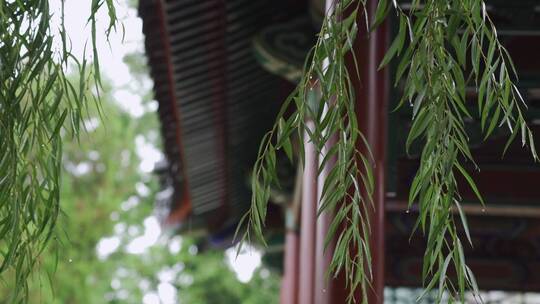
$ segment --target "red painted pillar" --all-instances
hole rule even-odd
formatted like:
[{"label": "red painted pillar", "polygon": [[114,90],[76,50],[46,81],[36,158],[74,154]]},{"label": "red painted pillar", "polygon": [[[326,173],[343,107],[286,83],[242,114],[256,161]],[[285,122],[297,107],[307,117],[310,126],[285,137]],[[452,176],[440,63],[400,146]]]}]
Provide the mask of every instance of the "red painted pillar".
[{"label": "red painted pillar", "polygon": [[[367,140],[373,153],[375,165],[373,171],[375,179],[375,190],[373,196],[375,207],[370,214],[371,228],[372,267],[374,276],[368,299],[370,304],[384,303],[384,219],[386,141],[387,129],[387,107],[389,92],[388,74],[386,70],[377,71],[378,64],[382,60],[388,44],[388,26],[385,22],[375,32],[366,33],[364,15],[360,14],[358,22],[360,28],[354,49],[361,74],[361,80],[357,81],[353,79],[356,95],[356,110],[360,128]],[[288,241],[286,251],[298,249],[297,286],[286,274],[284,283],[289,287],[298,286],[298,304],[342,304],[346,303],[347,290],[343,276],[333,279],[329,284],[325,281],[327,268],[334,248],[329,248],[323,255],[323,242],[332,215],[326,214],[316,220],[316,213],[318,201],[318,188],[322,188],[327,171],[331,168],[331,161],[318,179],[317,175],[318,157],[314,146],[304,138],[305,152],[305,170],[303,175],[301,225],[299,248]],[[374,16],[377,0],[367,0],[367,9],[370,16]],[[352,76],[356,74],[353,58],[347,62]],[[359,144],[359,149],[367,155],[366,148]],[[288,303],[282,296],[282,304]],[[333,143],[328,143],[329,148]]]},{"label": "red painted pillar", "polygon": [[[316,259],[315,264],[316,268],[314,297],[315,295],[315,304],[328,304],[332,303],[333,283],[328,279],[332,277],[327,274],[335,248],[333,241],[326,249],[324,243],[334,214],[325,211],[318,216],[317,220],[316,243]],[[336,162],[336,158],[332,157],[325,165],[318,178],[318,193],[317,200],[321,203],[322,190],[327,177]],[[331,149],[335,144],[337,139],[337,135],[333,135],[325,145],[320,156],[321,161],[326,155],[327,151]],[[325,8],[326,14],[330,14],[333,9],[333,1],[327,0],[325,4]],[[326,105],[323,111],[326,116],[332,102],[330,102],[330,105]],[[323,65],[328,66],[327,59]]]},{"label": "red painted pillar", "polygon": [[[324,243],[333,215],[328,212],[322,212],[317,219],[316,233],[315,284],[314,294],[315,300],[314,304],[331,304],[333,290],[331,282],[329,282],[327,273],[332,259],[334,248],[331,243],[325,251]],[[318,178],[318,194],[317,199],[320,204],[320,200],[325,180],[336,161],[336,159],[332,157],[325,165]],[[321,154],[320,159],[324,158],[326,151],[330,149],[336,142],[336,137],[334,136],[326,144]]]},{"label": "red painted pillar", "polygon": [[281,288],[280,300],[280,304],[296,304],[298,299],[299,253],[299,214],[301,206],[303,171],[299,165],[297,172],[293,196],[292,200],[286,210],[285,219],[286,236],[285,237],[284,270]]},{"label": "red painted pillar", "polygon": [[[318,156],[317,150],[314,144],[310,142],[309,137],[306,133],[304,137],[305,161],[303,177],[302,194],[301,221],[299,261],[299,291],[298,304],[314,304],[314,292],[313,294],[315,279],[315,238],[316,222],[317,200],[317,182]],[[313,123],[308,121],[305,127],[313,129]]]},{"label": "red painted pillar", "polygon": [[297,304],[298,276],[298,235],[296,231],[287,230],[285,240],[284,274],[283,276],[281,289],[280,300],[281,304]]},{"label": "red painted pillar", "polygon": [[[384,206],[385,196],[385,184],[387,125],[389,89],[389,81],[387,69],[376,71],[387,49],[389,27],[386,21],[374,31],[367,32],[365,26],[365,18],[361,13],[358,18],[359,30],[354,50],[359,65],[361,80],[354,82],[356,97],[356,110],[360,129],[366,138],[374,157],[374,166],[373,171],[375,182],[375,187],[373,195],[374,207],[370,215],[371,225],[371,243],[373,278],[372,287],[368,295],[369,304],[384,303],[384,294],[385,232],[384,228],[385,218]],[[377,0],[367,0],[367,11],[371,20],[375,15]],[[349,60],[350,71],[354,70],[354,60]],[[359,149],[367,155],[365,147],[359,142]]]}]

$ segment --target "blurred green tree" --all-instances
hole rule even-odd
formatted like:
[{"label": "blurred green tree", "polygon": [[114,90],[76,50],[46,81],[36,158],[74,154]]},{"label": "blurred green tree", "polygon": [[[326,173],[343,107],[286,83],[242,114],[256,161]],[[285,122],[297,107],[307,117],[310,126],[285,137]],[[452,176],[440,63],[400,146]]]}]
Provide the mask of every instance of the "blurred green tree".
[{"label": "blurred green tree", "polygon": [[[157,116],[152,107],[154,103],[150,88],[144,90],[147,72],[143,54],[133,53],[124,58],[133,76],[132,88],[122,88],[141,98],[144,114],[137,116],[130,114],[114,100],[115,89],[105,84],[99,111],[95,104],[89,104],[88,114],[85,120],[86,132],[81,132],[80,141],[65,140],[63,148],[64,154],[60,196],[62,209],[53,239],[39,260],[40,271],[36,271],[32,276],[28,292],[29,303],[143,303],[144,299],[158,294],[160,288],[174,288],[179,303],[277,303],[279,286],[277,277],[267,271],[258,271],[250,283],[244,284],[237,280],[234,273],[226,262],[223,251],[209,251],[197,254],[193,248],[195,241],[189,237],[163,236],[141,254],[129,254],[129,245],[134,239],[143,235],[146,227],[152,220],[154,197],[159,188],[156,178],[151,173],[141,170],[137,145],[142,141],[159,148],[160,142]],[[9,292],[13,287],[10,280],[0,285],[0,303],[9,303]],[[109,245],[108,252],[100,254],[96,248],[103,244]]]}]

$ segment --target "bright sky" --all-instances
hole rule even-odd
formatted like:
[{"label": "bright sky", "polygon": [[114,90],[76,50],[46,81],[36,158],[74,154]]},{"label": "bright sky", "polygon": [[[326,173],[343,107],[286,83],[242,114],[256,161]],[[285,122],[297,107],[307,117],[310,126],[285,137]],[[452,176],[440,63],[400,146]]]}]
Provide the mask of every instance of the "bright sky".
[{"label": "bright sky", "polygon": [[[125,55],[134,51],[143,51],[142,21],[138,18],[136,10],[128,7],[126,0],[117,0],[116,5],[117,16],[124,26],[125,33],[122,32],[122,27],[118,27],[117,32],[112,32],[107,42],[103,34],[108,24],[108,18],[105,8],[97,15],[98,27],[98,44],[100,65],[102,72],[111,83],[114,90],[113,95],[117,104],[135,118],[141,116],[146,111],[156,111],[156,103],[147,107],[143,106],[141,97],[136,92],[143,93],[151,88],[153,83],[149,80],[142,89],[135,87],[127,66],[122,60]],[[110,236],[104,236],[99,242],[96,248],[97,255],[101,259],[105,259],[111,254],[121,249],[122,240],[126,234],[131,237],[125,248],[125,253],[142,255],[151,247],[163,241],[165,246],[173,253],[179,252],[182,244],[180,235],[166,240],[161,234],[161,228],[155,216],[149,216],[144,220],[142,232],[134,227],[128,227],[123,223],[116,223],[114,234]],[[89,15],[91,1],[65,0],[65,25],[68,32],[73,53],[81,59],[86,46],[86,55],[91,59],[90,25],[86,23]],[[254,271],[261,263],[261,253],[254,248],[246,247],[237,258],[234,247],[226,251],[226,261],[234,271],[241,282],[248,282],[251,278]],[[158,273],[159,282],[157,290],[147,290],[143,300],[144,304],[171,304],[177,302],[177,292],[172,283],[171,271],[182,272],[181,268],[174,270],[164,269]],[[136,152],[141,161],[140,170],[145,173],[150,173],[153,169],[155,163],[161,159],[162,155],[144,136],[140,135],[136,137]],[[60,0],[51,0],[51,6],[55,16],[52,21],[58,28],[60,24]],[[131,197],[121,204],[122,212],[127,212],[139,202],[136,198]],[[81,174],[86,174],[84,164],[73,164],[73,170]],[[143,189],[140,185],[133,185],[142,197],[147,189]],[[119,285],[118,279],[110,283],[113,288]],[[118,218],[118,214],[111,214],[111,219]]]},{"label": "bright sky", "polygon": [[244,283],[246,283],[250,281],[256,268],[260,266],[262,257],[261,252],[253,247],[249,246],[244,246],[237,257],[237,247],[232,247],[226,250],[225,254],[229,265],[235,272],[238,280]]}]

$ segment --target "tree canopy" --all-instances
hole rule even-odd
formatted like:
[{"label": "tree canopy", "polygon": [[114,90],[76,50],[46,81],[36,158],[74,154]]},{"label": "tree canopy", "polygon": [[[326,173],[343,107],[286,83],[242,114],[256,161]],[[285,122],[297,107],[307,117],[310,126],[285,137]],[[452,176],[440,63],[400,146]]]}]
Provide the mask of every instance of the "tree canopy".
[{"label": "tree canopy", "polygon": [[[142,251],[131,250],[134,240],[143,236],[148,225],[158,224],[152,216],[155,193],[160,190],[156,177],[140,168],[141,160],[137,150],[141,140],[160,147],[159,127],[155,111],[148,111],[138,117],[131,115],[120,107],[113,97],[116,88],[104,85],[99,106],[93,103],[88,106],[85,132],[81,133],[78,141],[66,140],[63,145],[63,160],[60,199],[62,210],[48,246],[38,260],[37,271],[31,275],[27,298],[29,303],[143,303],[144,298],[158,294],[158,289],[175,288],[179,300],[185,303],[216,303],[215,299],[229,303],[258,303],[261,298],[266,303],[277,303],[279,280],[275,274],[259,270],[248,284],[240,282],[227,264],[223,251],[196,252],[196,239],[165,234],[155,241],[154,245]],[[135,87],[142,88],[147,77],[144,56],[134,52],[124,58],[133,74],[133,81],[140,82]],[[0,285],[0,302],[11,302],[12,291],[16,282],[10,279],[10,272],[4,285]],[[139,90],[136,94],[141,96],[145,106],[154,102],[150,91]],[[104,252],[99,246],[109,247]]]}]

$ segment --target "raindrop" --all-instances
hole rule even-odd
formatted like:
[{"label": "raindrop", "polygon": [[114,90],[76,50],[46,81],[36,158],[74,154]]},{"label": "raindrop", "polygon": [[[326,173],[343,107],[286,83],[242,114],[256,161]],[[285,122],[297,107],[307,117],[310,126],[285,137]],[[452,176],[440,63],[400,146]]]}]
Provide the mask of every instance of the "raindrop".
[{"label": "raindrop", "polygon": [[74,260],[70,258],[68,261],[70,263],[74,262],[72,261]]},{"label": "raindrop", "polygon": [[408,209],[405,211],[408,215],[410,212],[410,210]]},{"label": "raindrop", "polygon": [[481,211],[484,212],[486,211],[485,208],[482,208]]}]

